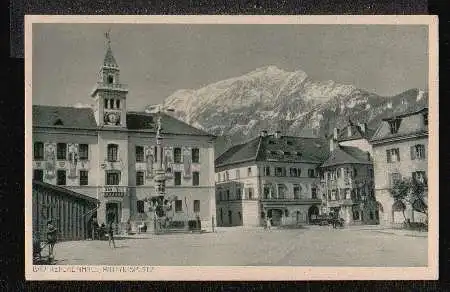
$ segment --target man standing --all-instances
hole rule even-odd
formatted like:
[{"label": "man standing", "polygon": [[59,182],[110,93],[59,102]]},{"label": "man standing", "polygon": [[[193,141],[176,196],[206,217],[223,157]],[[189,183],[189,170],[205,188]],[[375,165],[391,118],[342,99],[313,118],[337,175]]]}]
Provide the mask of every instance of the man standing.
[{"label": "man standing", "polygon": [[54,246],[57,240],[57,231],[56,227],[52,224],[52,220],[50,218],[47,223],[47,240],[49,247],[49,259],[53,259],[53,254]]},{"label": "man standing", "polygon": [[113,224],[111,221],[108,225],[108,231],[109,243],[109,247],[111,247],[111,242],[113,243],[113,247],[116,248],[114,238]]}]

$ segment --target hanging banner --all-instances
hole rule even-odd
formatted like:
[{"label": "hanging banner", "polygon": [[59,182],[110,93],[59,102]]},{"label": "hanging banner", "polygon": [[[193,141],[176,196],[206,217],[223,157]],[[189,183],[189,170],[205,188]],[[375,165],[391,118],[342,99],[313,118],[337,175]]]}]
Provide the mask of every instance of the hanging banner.
[{"label": "hanging banner", "polygon": [[46,143],[45,146],[44,158],[45,162],[45,178],[49,180],[53,179],[56,175],[56,169],[55,171],[56,165],[56,143]]},{"label": "hanging banner", "polygon": [[77,172],[78,152],[78,144],[68,144],[69,154],[69,173],[68,177],[73,179],[77,177]]},{"label": "hanging banner", "polygon": [[185,147],[184,146],[183,153],[183,157],[184,173],[184,177],[187,178],[191,177],[191,173],[192,171],[191,167],[192,165],[191,148]]},{"label": "hanging banner", "polygon": [[153,172],[154,156],[154,146],[145,146],[145,152],[146,170],[146,177],[148,178],[152,178],[153,176]]}]

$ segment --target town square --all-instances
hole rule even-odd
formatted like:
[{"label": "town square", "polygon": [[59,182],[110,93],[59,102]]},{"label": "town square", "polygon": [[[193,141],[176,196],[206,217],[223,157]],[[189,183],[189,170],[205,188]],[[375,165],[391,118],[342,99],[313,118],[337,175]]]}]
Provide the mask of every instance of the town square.
[{"label": "town square", "polygon": [[305,226],[304,228],[290,229],[275,229],[268,231],[261,228],[246,228],[240,227],[220,228],[213,233],[195,234],[173,234],[163,235],[143,234],[116,239],[116,248],[109,247],[107,241],[93,240],[59,242],[55,248],[56,265],[138,265],[161,266],[347,266],[374,267],[422,267],[427,265],[428,246],[426,233],[387,229],[376,227],[356,227],[344,229],[336,229],[326,226]]},{"label": "town square", "polygon": [[[276,26],[266,29],[259,26],[241,25],[239,30],[227,26],[100,24],[38,24],[33,25],[33,102],[29,110],[31,122],[29,149],[30,183],[29,209],[33,265],[225,266],[346,267],[426,267],[429,263],[429,239],[431,175],[430,161],[433,157],[428,128],[435,123],[429,112],[431,97],[427,82],[428,55],[427,30],[420,26],[325,26],[306,25]],[[372,66],[354,66],[369,60],[350,53],[357,38],[362,55],[371,55]],[[387,56],[397,56],[399,60],[379,68],[375,65],[386,60]],[[231,49],[223,43],[223,34],[236,41]],[[275,46],[279,40],[292,41],[292,47]],[[328,61],[317,65],[312,59]],[[384,78],[391,71],[400,72]]]}]

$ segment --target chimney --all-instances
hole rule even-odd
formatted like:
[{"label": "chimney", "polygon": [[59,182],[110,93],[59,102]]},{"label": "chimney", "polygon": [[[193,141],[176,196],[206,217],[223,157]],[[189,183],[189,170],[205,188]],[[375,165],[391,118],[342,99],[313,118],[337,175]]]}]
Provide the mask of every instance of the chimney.
[{"label": "chimney", "polygon": [[277,139],[281,138],[281,131],[275,131],[274,137]]},{"label": "chimney", "polygon": [[334,128],[333,131],[333,139],[336,140],[338,139],[338,135],[339,131],[337,128]]},{"label": "chimney", "polygon": [[266,137],[268,132],[266,131],[268,130],[262,130],[260,133],[260,137]]},{"label": "chimney", "polygon": [[352,135],[352,127],[350,124],[347,128],[347,133],[348,137],[351,137]]}]

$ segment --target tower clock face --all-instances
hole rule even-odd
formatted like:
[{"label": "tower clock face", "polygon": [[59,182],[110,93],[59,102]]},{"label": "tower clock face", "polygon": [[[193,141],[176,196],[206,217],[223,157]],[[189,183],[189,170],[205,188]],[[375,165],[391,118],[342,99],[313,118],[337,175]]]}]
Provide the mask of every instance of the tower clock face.
[{"label": "tower clock face", "polygon": [[107,123],[115,125],[116,124],[119,122],[120,117],[118,113],[109,113],[106,115],[106,119]]}]

